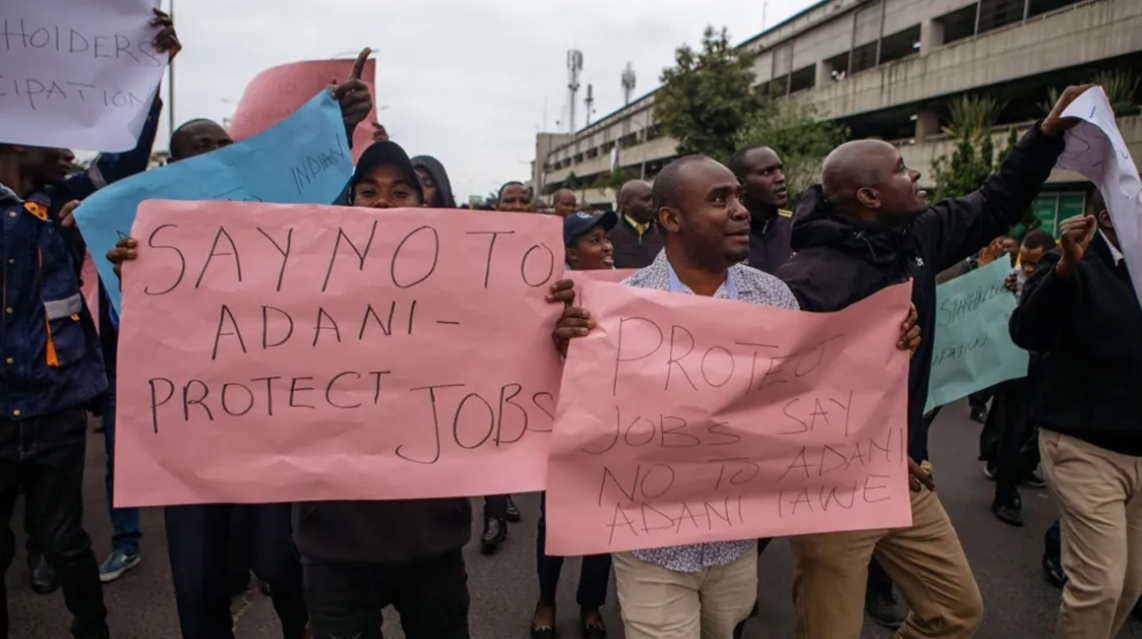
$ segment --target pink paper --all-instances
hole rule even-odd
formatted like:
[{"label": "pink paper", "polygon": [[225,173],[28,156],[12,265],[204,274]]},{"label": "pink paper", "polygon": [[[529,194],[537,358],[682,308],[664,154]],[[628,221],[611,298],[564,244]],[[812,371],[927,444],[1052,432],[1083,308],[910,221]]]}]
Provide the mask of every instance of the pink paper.
[{"label": "pink paper", "polygon": [[583,284],[588,281],[620,283],[635,273],[638,269],[598,269],[600,270],[565,271],[564,278],[572,280],[575,284],[576,297],[574,305],[579,307],[590,308],[590,303],[584,296]]},{"label": "pink paper", "polygon": [[904,527],[911,523],[906,451],[908,354],[896,348],[900,322],[909,307],[910,285],[891,287],[837,314],[816,314],[589,281],[583,288],[599,326],[589,337],[572,341],[565,366],[551,450],[547,496],[547,549],[554,555],[584,555],[685,544],[862,529]]},{"label": "pink paper", "polygon": [[125,265],[119,363],[115,501],[117,506],[446,497],[542,490],[561,364],[550,337],[561,308],[544,300],[551,284],[562,277],[560,220],[547,216],[416,209],[390,210],[324,206],[150,200],[141,205],[131,234],[140,242],[138,259]]},{"label": "pink paper", "polygon": [[[237,141],[253,136],[275,125],[290,115],[320,91],[331,88],[331,80],[339,84],[348,80],[355,60],[320,60],[293,63],[277,66],[258,74],[247,86],[234,114],[229,130],[230,135]],[[366,61],[361,78],[368,88],[375,104],[368,116],[358,126],[353,137],[352,151],[355,161],[372,142],[373,122],[377,120],[375,83],[376,61],[371,59]]]},{"label": "pink paper", "polygon": [[80,277],[82,282],[81,293],[92,316],[95,321],[95,325],[97,332],[99,329],[99,301],[98,288],[100,280],[90,253],[85,252],[85,256],[81,269],[81,273]]}]

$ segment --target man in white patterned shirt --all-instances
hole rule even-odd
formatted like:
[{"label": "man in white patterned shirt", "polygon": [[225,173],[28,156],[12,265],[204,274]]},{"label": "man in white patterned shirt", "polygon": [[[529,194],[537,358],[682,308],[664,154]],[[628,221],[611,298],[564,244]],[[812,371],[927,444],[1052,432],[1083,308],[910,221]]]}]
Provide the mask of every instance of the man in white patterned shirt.
[{"label": "man in white patterned shirt", "polygon": [[[739,263],[748,257],[750,242],[750,214],[740,202],[740,186],[733,172],[706,156],[686,156],[662,169],[652,187],[657,222],[663,235],[664,249],[650,266],[636,272],[625,283],[630,286],[736,300],[796,310],[799,305],[787,286],[775,277]],[[757,539],[640,550],[615,554],[613,560],[626,637],[632,639],[732,639],[736,627],[747,618],[757,597]],[[568,307],[555,332],[556,342],[565,353],[567,339],[584,336],[595,325],[586,309]],[[908,322],[902,330],[910,340],[918,341],[918,334]]]}]

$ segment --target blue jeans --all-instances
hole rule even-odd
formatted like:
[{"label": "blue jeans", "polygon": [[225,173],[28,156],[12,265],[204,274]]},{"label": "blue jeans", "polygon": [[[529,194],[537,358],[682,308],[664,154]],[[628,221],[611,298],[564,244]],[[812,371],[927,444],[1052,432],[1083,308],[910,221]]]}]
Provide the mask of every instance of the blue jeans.
[{"label": "blue jeans", "polygon": [[138,508],[114,508],[113,503],[113,480],[115,431],[116,388],[114,371],[108,371],[109,386],[101,401],[107,462],[105,479],[106,491],[113,533],[112,540],[112,549],[130,556],[138,554],[141,536]]}]

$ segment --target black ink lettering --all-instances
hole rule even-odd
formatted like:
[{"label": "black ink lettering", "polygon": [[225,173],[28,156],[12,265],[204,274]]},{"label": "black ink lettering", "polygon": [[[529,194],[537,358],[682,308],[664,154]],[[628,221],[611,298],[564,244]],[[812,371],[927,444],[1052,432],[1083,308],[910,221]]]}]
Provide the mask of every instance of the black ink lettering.
[{"label": "black ink lettering", "polygon": [[[520,271],[522,280],[531,288],[537,288],[545,284],[550,281],[553,275],[555,266],[555,255],[553,251],[544,244],[539,244],[531,247],[526,251],[521,261]],[[532,283],[527,276],[527,268],[528,260],[534,251],[541,249],[545,251],[549,257],[548,271],[542,280],[536,283]]]},{"label": "black ink lettering", "polygon": [[736,470],[729,479],[730,485],[741,485],[753,480],[760,472],[760,466],[755,462],[747,458],[727,458],[725,459],[716,459],[708,460],[712,463],[720,463],[719,475],[715,485],[715,492],[721,487],[728,463],[740,464],[749,466],[749,468],[741,469]]},{"label": "black ink lettering", "polygon": [[[336,340],[340,344],[341,338],[339,328],[336,322],[323,308],[319,307],[314,330],[314,337],[312,346],[316,346],[319,340],[319,337],[322,330],[333,330],[335,334]],[[327,318],[332,326],[324,325],[322,318]]]},{"label": "black ink lettering", "polygon": [[267,399],[267,408],[268,410],[267,415],[272,418],[273,414],[272,409],[273,404],[272,399],[272,382],[282,378],[279,376],[269,376],[271,377],[254,378],[249,381],[253,382],[266,381]]},{"label": "black ink lettering", "polygon": [[164,295],[169,293],[180,285],[185,275],[186,267],[186,261],[181,251],[176,246],[160,245],[155,244],[154,241],[159,232],[167,228],[177,228],[177,225],[171,224],[165,224],[159,226],[153,230],[148,239],[147,243],[149,248],[172,250],[177,255],[179,262],[179,273],[177,279],[167,288],[161,291],[156,292],[152,292],[150,287],[144,287],[144,293],[148,295]]},{"label": "black ink lettering", "polygon": [[[107,42],[110,38],[110,36],[94,36],[94,58],[109,58],[113,56],[109,54],[100,54],[101,45],[107,48],[108,44]],[[107,52],[105,48],[103,52]]]},{"label": "black ink lettering", "polygon": [[696,529],[700,530],[700,527],[697,522],[696,517],[690,510],[687,502],[682,502],[681,511],[677,520],[677,526],[675,532],[677,534],[681,532],[682,524],[684,520],[689,519]]},{"label": "black ink lettering", "polygon": [[[495,441],[496,446],[506,443],[514,443],[520,441],[527,432],[528,428],[528,415],[526,410],[517,403],[512,400],[522,392],[523,386],[514,382],[501,387]],[[517,409],[523,418],[523,424],[519,434],[515,439],[508,440],[502,439],[502,432],[504,417],[505,405],[509,405]],[[507,394],[509,387],[513,389],[510,395]]]},{"label": "black ink lettering", "polygon": [[[612,391],[613,395],[617,395],[617,386],[619,367],[621,363],[635,361],[647,358],[659,349],[664,341],[664,335],[660,327],[655,323],[647,318],[637,317],[625,317],[620,319],[618,334],[618,341],[616,353]],[[644,354],[624,359],[622,346],[625,326],[627,322],[632,322],[634,321],[641,321],[650,324],[658,333],[658,344],[648,352]]]},{"label": "black ink lettering", "polygon": [[616,413],[614,437],[612,438],[607,446],[599,450],[589,450],[585,447],[580,446],[580,450],[586,453],[594,455],[600,455],[612,450],[617,443],[621,429],[621,409],[617,404],[615,408]]},{"label": "black ink lettering", "polygon": [[[645,503],[640,503],[640,512],[642,519],[644,532],[648,534],[653,531],[673,529],[676,520],[649,504]],[[651,527],[648,522],[648,509],[653,514],[668,521],[669,524]]]},{"label": "black ink lettering", "polygon": [[711,528],[713,527],[713,517],[716,517],[724,522],[727,526],[733,527],[728,510],[729,506],[729,498],[727,497],[723,505],[723,510],[719,513],[717,509],[712,505],[709,502],[703,501],[703,506],[706,516]]},{"label": "black ink lettering", "polygon": [[806,478],[811,478],[810,467],[806,459],[806,448],[802,447],[799,452],[787,467],[786,471],[782,475],[779,479],[779,483],[783,481],[789,473],[793,471],[796,467],[802,469]]},{"label": "black ink lettering", "polygon": [[[676,364],[693,390],[698,390],[680,362],[693,351],[695,345],[695,341],[692,334],[686,328],[676,325],[671,328],[670,350],[667,365],[667,374],[664,389],[668,391],[673,366]],[[684,332],[689,339],[689,344],[686,352],[676,359],[674,358],[675,350],[675,335],[678,330]]]},{"label": "black ink lettering", "polygon": [[[615,510],[612,521],[609,525],[610,531],[609,544],[613,543],[615,529],[621,526],[625,526],[629,528],[631,534],[637,537],[637,532],[634,526],[634,522],[627,516],[621,505],[616,503]],[[620,514],[623,519],[622,523],[617,522]]]},{"label": "black ink lettering", "polygon": [[[824,361],[825,346],[829,343],[844,337],[844,333],[826,339],[819,343],[809,350],[809,352],[799,356],[797,363],[794,368],[794,375],[797,377],[803,377],[814,371]],[[801,364],[808,360],[810,355],[814,353],[818,353],[816,362],[812,363],[808,369],[804,371],[801,370]]]},{"label": "black ink lettering", "polygon": [[[733,356],[728,349],[720,346],[713,346],[704,353],[701,363],[701,370],[703,377],[707,384],[715,388],[719,388],[727,384],[732,377],[735,369],[735,364]],[[707,370],[707,361],[711,354],[717,351],[721,351],[729,358],[730,368],[724,379],[719,384],[712,381]]]},{"label": "black ink lettering", "polygon": [[[242,384],[236,383],[226,383],[222,385],[221,396],[221,404],[224,411],[231,416],[242,416],[250,412],[254,406],[255,402],[255,397],[253,393],[249,388]],[[242,389],[248,395],[248,404],[245,409],[238,412],[231,411],[228,406],[227,399],[227,392],[230,387],[237,387]]]},{"label": "black ink lettering", "polygon": [[837,497],[837,493],[840,488],[838,487],[827,488],[823,486],[819,488],[818,497],[819,504],[823,512],[827,512],[831,501],[835,503],[841,508],[847,510],[851,509],[855,502],[855,493],[858,483],[854,483],[852,488],[849,492],[850,499],[847,505]]},{"label": "black ink lettering", "polygon": [[[154,378],[148,381],[151,397],[151,407],[153,427],[154,434],[158,435],[158,407],[164,405],[172,399],[175,391],[175,385],[171,380],[164,378]],[[160,401],[157,398],[155,382],[163,382],[167,384],[169,389],[166,397]]]},{"label": "black ink lettering", "polygon": [[808,507],[810,512],[814,512],[808,492],[807,488],[801,489],[791,508],[791,514],[795,517],[798,505],[803,503]]},{"label": "black ink lettering", "polygon": [[848,399],[848,404],[843,404],[839,401],[831,397],[829,400],[839,406],[843,410],[845,411],[845,425],[844,429],[846,440],[849,435],[849,424],[851,413],[850,406],[851,408],[854,394],[851,390]]},{"label": "black ink lettering", "polygon": [[[283,310],[275,307],[267,306],[262,306],[263,330],[263,350],[270,348],[279,346],[287,342],[292,335],[294,324],[291,316]],[[285,318],[288,323],[288,328],[285,337],[271,345],[268,340],[269,327],[268,312],[271,310],[277,312]]]},{"label": "black ink lettering", "polygon": [[755,390],[760,391],[767,386],[777,384],[786,383],[790,380],[784,379],[769,379],[771,375],[787,372],[780,366],[787,361],[788,357],[775,357],[770,359],[768,368]]},{"label": "black ink lettering", "polygon": [[[848,460],[844,455],[828,445],[824,445],[821,450],[820,462],[818,470],[818,476],[822,476],[830,472],[846,468],[848,464]],[[840,463],[830,467],[826,467],[826,456],[830,454],[836,458],[840,458]]]},{"label": "black ink lettering", "polygon": [[295,404],[294,398],[297,393],[316,390],[314,387],[298,387],[297,385],[298,381],[312,381],[314,377],[293,377],[291,381],[288,405],[293,408],[305,408],[314,409],[316,406],[303,404]]},{"label": "black ink lettering", "polygon": [[780,431],[779,434],[794,434],[803,433],[810,430],[810,426],[789,412],[790,407],[797,402],[801,401],[801,397],[795,397],[784,405],[783,410],[783,414],[788,418],[800,424],[802,428],[799,430],[790,430]]},{"label": "black ink lettering", "polygon": [[826,426],[830,423],[827,418],[827,413],[818,398],[814,398],[814,410],[810,413],[811,419],[809,430],[814,430],[818,416],[823,417]]},{"label": "black ink lettering", "polygon": [[869,491],[887,490],[887,486],[881,485],[870,486],[870,482],[873,478],[880,479],[889,479],[888,476],[883,475],[869,474],[865,479],[862,497],[866,503],[876,503],[886,501],[890,499],[889,496],[873,499],[869,497]]},{"label": "black ink lettering", "polygon": [[[79,53],[88,51],[90,48],[90,42],[79,32],[74,29],[69,29],[70,33],[69,38],[69,53]],[[76,40],[77,38],[82,41],[83,49],[76,49]]]},{"label": "black ink lettering", "polygon": [[721,446],[738,444],[741,440],[741,436],[733,432],[728,432],[719,429],[724,428],[732,428],[728,422],[719,422],[709,426],[707,432],[712,435],[719,435],[728,439],[720,441],[706,441],[707,445],[712,446]]},{"label": "black ink lettering", "polygon": [[884,458],[886,463],[891,463],[890,459],[893,430],[889,430],[886,434],[886,438],[883,447],[873,439],[869,439],[870,449],[870,458],[873,453],[872,449],[876,449],[884,453]]},{"label": "black ink lettering", "polygon": [[[369,373],[375,376],[375,382],[374,405],[378,405],[381,386],[381,377],[386,374],[391,374],[391,371],[374,371]],[[416,388],[411,390],[417,390]]]},{"label": "black ink lettering", "polygon": [[854,442],[854,452],[848,459],[846,466],[847,469],[854,461],[859,463],[863,466],[867,465],[867,463],[871,458],[871,445],[869,449],[869,455],[867,456],[863,453],[860,446],[860,442]]},{"label": "black ink lettering", "polygon": [[380,326],[385,336],[390,336],[393,318],[395,311],[396,301],[390,303],[390,311],[387,323],[383,323],[377,315],[371,304],[368,305],[364,316],[362,320],[361,328],[359,334],[359,340],[362,340],[370,317]]},{"label": "black ink lettering", "polygon": [[[541,392],[534,393],[532,400],[533,405],[551,419],[554,420],[554,409],[549,409],[540,404],[538,400],[541,397],[546,397],[550,402],[554,402],[554,396],[550,392]],[[534,429],[530,429],[534,432],[552,432],[551,429],[542,430]]]},{"label": "black ink lettering", "polygon": [[[209,394],[209,388],[202,380],[192,379],[187,382],[183,389],[184,421],[189,422],[189,409],[191,405],[199,405],[206,413],[209,421],[213,421],[213,417],[212,412],[208,406],[203,403],[206,398]],[[190,387],[196,383],[201,389],[201,397],[194,399],[190,399]]]},{"label": "black ink lettering", "polygon": [[408,323],[407,334],[412,335],[417,300],[413,299],[411,303],[410,308]]},{"label": "black ink lettering", "polygon": [[[453,437],[455,442],[461,447],[465,449],[470,450],[477,448],[487,442],[492,435],[495,426],[496,418],[494,410],[489,403],[476,393],[470,393],[461,400],[455,413],[453,427]],[[487,433],[476,444],[469,446],[463,443],[460,438],[459,431],[459,422],[465,406],[470,399],[475,398],[483,404],[487,410],[489,419]]]},{"label": "black ink lettering", "polygon": [[374,220],[371,227],[370,233],[363,252],[359,250],[349,237],[345,234],[343,229],[339,227],[337,236],[327,271],[321,291],[326,292],[336,259],[339,253],[339,249],[342,239],[342,237],[357,256],[359,261],[358,270],[363,272],[365,261],[371,248],[374,239],[377,226],[377,220]]},{"label": "black ink lettering", "polygon": [[[639,490],[645,499],[653,500],[661,497],[673,487],[676,477],[675,472],[671,466],[664,464],[655,464],[648,469],[639,482]],[[647,488],[647,482],[651,477],[654,472],[659,469],[663,469],[666,472],[664,484],[661,488],[652,494]]]},{"label": "black ink lettering", "polygon": [[[664,448],[688,448],[700,446],[702,442],[700,438],[692,434],[684,432],[679,432],[686,428],[688,424],[686,420],[682,418],[673,416],[662,415],[660,423],[661,437],[661,446]],[[682,438],[684,443],[667,443],[667,435],[674,437]],[[667,425],[668,420],[676,422],[676,426],[671,427]]]},{"label": "black ink lettering", "polygon": [[360,381],[361,375],[356,372],[349,371],[340,373],[333,377],[328,384],[325,393],[326,402],[333,407],[341,409],[352,409],[361,407],[362,403],[359,402],[355,404],[345,405],[334,402],[331,396],[332,391],[334,386],[341,378],[349,376],[354,376]]},{"label": "black ink lettering", "polygon": [[[649,420],[642,417],[637,416],[629,424],[624,433],[624,442],[629,446],[636,447],[640,447],[650,443],[655,437],[655,424]],[[635,427],[640,421],[645,421],[650,427],[647,437],[643,441],[632,442],[630,436]]]},{"label": "black ink lettering", "polygon": [[[217,328],[212,355],[212,361],[217,359],[218,350],[220,338],[224,336],[237,336],[241,349],[244,354],[247,352],[242,335],[234,317],[227,305],[223,304],[221,307],[220,316]],[[233,329],[233,332],[223,332],[223,323],[228,318]]]},{"label": "black ink lettering", "polygon": [[627,499],[628,504],[635,502],[635,495],[641,469],[641,465],[636,465],[635,474],[630,486],[629,490],[625,489],[621,482],[611,471],[609,467],[604,467],[602,477],[597,505],[602,506],[604,492],[605,494],[608,477],[615,486]]},{"label": "black ink lettering", "polygon": [[140,61],[138,59],[129,49],[131,43],[129,38],[118,34],[114,36],[115,42],[115,57],[120,59],[120,54],[123,53],[132,58],[136,63]]},{"label": "black ink lettering", "polygon": [[282,256],[282,260],[276,287],[277,292],[281,291],[285,271],[292,247],[292,235],[293,227],[287,229],[287,238],[286,245],[284,249],[267,233],[259,227],[257,231],[263,235],[278,251]]},{"label": "black ink lettering", "polygon": [[[195,284],[195,288],[199,288],[205,273],[214,257],[233,256],[236,270],[237,281],[242,283],[242,278],[239,254],[235,244],[232,238],[222,225],[219,229],[212,244],[209,255]],[[221,253],[216,253],[219,241],[224,236],[229,243],[231,248],[231,252]]]},{"label": "black ink lettering", "polygon": [[[757,356],[759,355],[755,349],[751,356],[751,366],[750,379],[748,387],[750,389],[754,388],[753,384],[755,379]],[[735,342],[736,345],[752,347],[756,349],[760,348],[766,348],[775,349],[779,347],[775,345]]]},{"label": "black ink lettering", "polygon": [[[440,248],[440,242],[438,233],[434,228],[427,226],[422,226],[415,229],[403,238],[395,250],[390,267],[390,278],[395,286],[404,289],[413,287],[427,280],[434,272],[438,264]],[[399,281],[397,275],[397,264],[405,244],[421,231],[428,231],[432,237],[432,260],[427,270],[420,276],[407,283]],[[414,255],[420,252],[416,251]]]},{"label": "black ink lettering", "polygon": [[497,237],[502,234],[514,234],[516,231],[480,231],[476,232],[468,232],[467,235],[490,235],[491,237],[489,244],[487,258],[485,268],[484,285],[484,289],[488,288],[492,258]]}]

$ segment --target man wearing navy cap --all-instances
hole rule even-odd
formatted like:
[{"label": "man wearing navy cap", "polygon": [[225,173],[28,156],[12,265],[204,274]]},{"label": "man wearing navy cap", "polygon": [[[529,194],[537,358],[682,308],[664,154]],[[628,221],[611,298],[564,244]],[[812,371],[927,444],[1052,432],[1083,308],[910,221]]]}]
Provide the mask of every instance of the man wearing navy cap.
[{"label": "man wearing navy cap", "polygon": [[572,270],[614,269],[614,253],[613,246],[607,235],[610,230],[614,228],[617,222],[617,216],[612,210],[598,216],[583,212],[575,213],[564,218],[564,240],[566,251],[566,262]]}]

